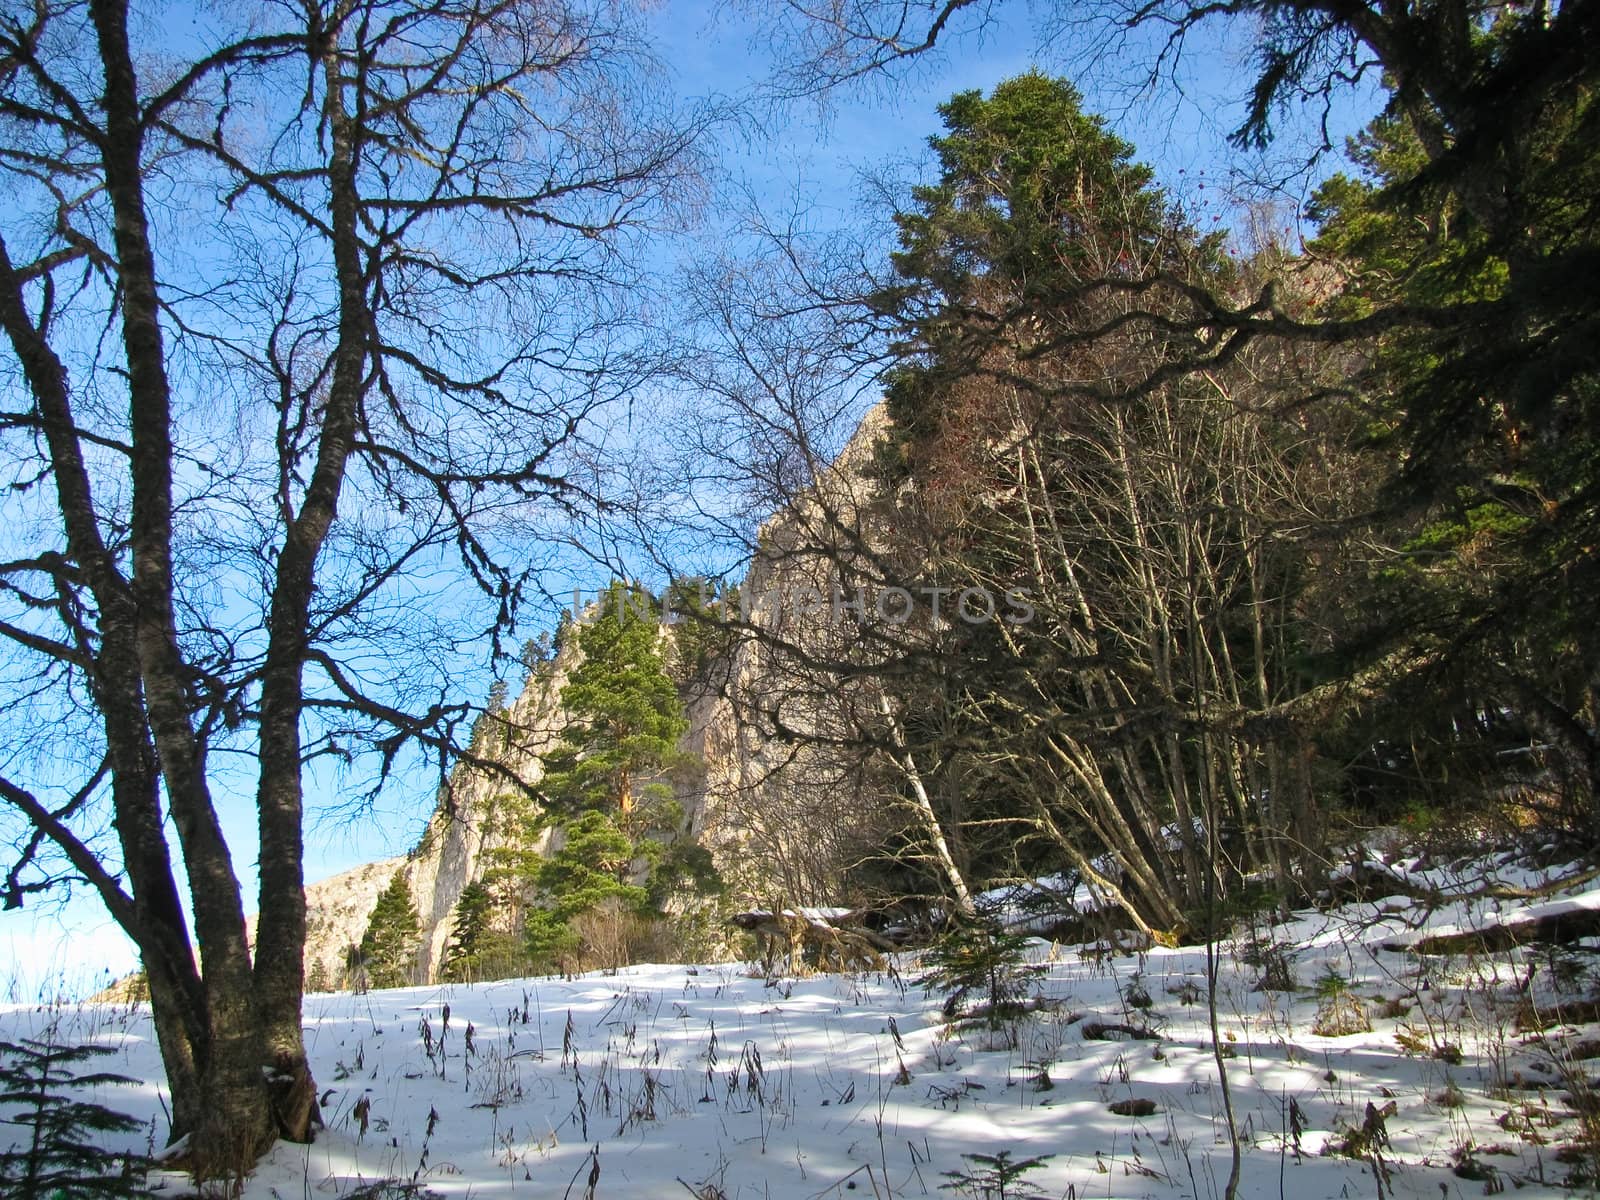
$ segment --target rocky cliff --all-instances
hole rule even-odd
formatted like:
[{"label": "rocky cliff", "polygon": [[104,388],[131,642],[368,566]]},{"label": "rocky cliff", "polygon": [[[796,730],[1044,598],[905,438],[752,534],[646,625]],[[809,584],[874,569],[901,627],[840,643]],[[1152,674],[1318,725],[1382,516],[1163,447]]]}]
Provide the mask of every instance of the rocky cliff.
[{"label": "rocky cliff", "polygon": [[[676,785],[690,834],[709,848],[734,892],[734,903],[831,902],[828,890],[855,818],[869,805],[847,755],[819,754],[774,735],[774,726],[820,729],[836,716],[827,710],[845,702],[828,679],[801,680],[777,666],[775,645],[839,638],[838,626],[794,598],[798,586],[826,597],[839,556],[825,548],[829,540],[858,538],[871,491],[867,470],[873,445],[884,429],[881,409],[871,411],[842,453],[804,495],[761,526],[758,552],[740,589],[744,613],[740,627],[683,689],[689,725],[681,746],[706,764],[703,779]],[[543,760],[566,725],[559,694],[577,660],[572,638],[559,657],[531,677],[504,716],[498,743],[488,750],[502,770],[457,769],[415,851],[403,858],[362,866],[308,887],[309,923],[306,964],[322,961],[334,979],[350,945],[359,942],[375,899],[396,869],[406,872],[423,931],[419,969],[425,979],[436,978],[457,900],[465,886],[483,875],[489,854],[511,836],[505,798],[539,782]]]},{"label": "rocky cliff", "polygon": [[422,932],[419,970],[422,979],[434,980],[450,930],[452,911],[465,885],[482,876],[490,852],[507,844],[509,820],[501,797],[519,790],[519,782],[532,787],[542,774],[542,756],[552,747],[562,728],[559,695],[574,661],[570,654],[531,676],[522,693],[498,719],[485,722],[486,739],[499,738],[504,744],[492,748],[492,756],[504,764],[504,772],[459,768],[454,772],[417,846],[408,855],[354,868],[307,887],[308,929],[305,954],[308,974],[316,961],[324,963],[331,979],[338,979],[349,948],[359,943],[377,897],[398,869],[406,874]]},{"label": "rocky cliff", "polygon": [[316,965],[321,963],[323,976],[331,982],[339,980],[346,961],[347,950],[360,942],[376,900],[396,871],[406,866],[406,858],[398,857],[361,865],[306,887],[308,925],[305,961],[309,979],[317,976]]}]

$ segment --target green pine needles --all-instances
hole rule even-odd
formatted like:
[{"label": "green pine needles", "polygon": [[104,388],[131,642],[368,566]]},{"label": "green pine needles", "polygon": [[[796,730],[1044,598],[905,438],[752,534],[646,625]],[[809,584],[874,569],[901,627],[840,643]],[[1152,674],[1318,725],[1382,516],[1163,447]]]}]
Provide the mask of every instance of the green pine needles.
[{"label": "green pine needles", "polygon": [[483,954],[493,935],[492,924],[496,897],[482,880],[467,883],[460,893],[453,911],[453,922],[442,965],[442,977],[448,982],[469,982],[475,978],[483,978]]},{"label": "green pine needles", "polygon": [[562,825],[561,847],[540,862],[531,875],[542,904],[525,915],[525,941],[532,960],[570,971],[585,957],[606,968],[621,967],[634,920],[647,921],[651,915],[645,888],[631,881],[637,859],[653,857],[658,844],[633,841],[620,829],[608,812],[588,811]]},{"label": "green pine needles", "polygon": [[621,966],[657,924],[670,898],[687,893],[711,895],[719,884],[709,859],[680,838],[684,812],[675,798],[676,783],[703,769],[699,758],[678,748],[690,725],[666,659],[673,645],[660,620],[661,605],[639,586],[613,582],[575,628],[583,660],[570,673],[559,697],[569,723],[545,761],[539,821],[554,826],[548,853],[527,860],[521,871],[535,902],[524,915],[525,949],[534,965],[568,971],[584,966]]},{"label": "green pine needles", "polygon": [[112,1073],[80,1070],[85,1064],[114,1051],[95,1045],[65,1046],[57,1043],[53,1025],[42,1040],[24,1039],[18,1043],[0,1042],[0,1145],[11,1144],[0,1155],[0,1192],[14,1200],[105,1200],[109,1198],[144,1198],[152,1195],[143,1182],[149,1163],[143,1155],[105,1149],[95,1143],[109,1135],[139,1131],[142,1123],[85,1098],[97,1088],[138,1082]]},{"label": "green pine needles", "polygon": [[995,919],[981,916],[954,926],[928,954],[929,970],[916,981],[927,990],[941,989],[949,993],[942,1010],[946,1018],[984,1024],[995,1031],[1007,1022],[1023,1014],[1043,968],[1026,962],[1027,934],[1006,931]]},{"label": "green pine needles", "polygon": [[965,1170],[944,1172],[943,1177],[951,1181],[940,1185],[941,1190],[952,1190],[984,1200],[1048,1200],[1049,1195],[1022,1178],[1027,1173],[1042,1168],[1053,1155],[1045,1155],[1012,1161],[1010,1150],[1003,1150],[994,1155],[974,1154],[961,1156],[970,1166]]},{"label": "green pine needles", "polygon": [[676,686],[667,671],[658,603],[644,590],[614,581],[602,595],[577,632],[583,658],[561,690],[561,703],[572,721],[547,759],[541,790],[551,810],[571,814],[594,809],[611,809],[624,825],[655,823],[652,808],[671,798],[673,789],[660,777],[691,762],[677,744],[689,727]]},{"label": "green pine needles", "polygon": [[415,981],[419,944],[419,917],[413,902],[404,871],[397,871],[375,905],[359,947],[359,962],[365,973],[367,986],[378,988],[405,987]]},{"label": "green pine needles", "polygon": [[[564,613],[556,633],[530,642],[523,657],[538,686],[547,689],[560,679],[559,710],[565,725],[544,755],[536,797],[506,793],[493,802],[498,844],[486,854],[487,871],[459,894],[439,968],[442,980],[468,982],[532,973],[620,967],[644,952],[662,953],[663,940],[688,938],[723,887],[709,853],[684,834],[685,815],[676,795],[697,783],[705,764],[679,746],[689,727],[681,693],[714,656],[713,617],[697,580],[677,583],[665,604],[637,584],[615,581],[578,616]],[[393,986],[384,969],[384,945],[414,946],[414,931],[393,899],[388,918],[377,910],[362,949],[372,986]],[[664,612],[694,615],[698,623],[674,625],[664,622]],[[490,696],[489,713],[505,709],[507,693],[501,688]],[[679,919],[664,925],[668,911]]]}]

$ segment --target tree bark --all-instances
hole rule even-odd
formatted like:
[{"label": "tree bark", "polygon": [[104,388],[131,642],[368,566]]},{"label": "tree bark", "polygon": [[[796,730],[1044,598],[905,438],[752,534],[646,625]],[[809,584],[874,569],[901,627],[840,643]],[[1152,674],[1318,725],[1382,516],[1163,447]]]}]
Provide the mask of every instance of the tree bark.
[{"label": "tree bark", "polygon": [[172,454],[170,397],[159,319],[160,306],[143,196],[142,131],[136,78],[128,43],[126,5],[118,0],[92,0],[90,7],[105,75],[106,132],[101,149],[108,197],[112,208],[122,301],[122,334],[128,372],[131,435],[132,517],[130,531],[135,637],[147,715],[189,877],[206,1004],[205,1045],[197,1057],[200,1097],[192,1145],[197,1171],[230,1176],[254,1164],[275,1136],[262,1069],[264,1054],[251,986],[251,971],[239,887],[210,797],[201,750],[193,728],[173,608],[172,539]]},{"label": "tree bark", "polygon": [[132,908],[110,910],[140,950],[150,984],[157,1036],[172,1095],[173,1138],[193,1132],[203,1108],[199,1093],[196,1055],[203,1055],[206,1037],[205,998],[190,946],[188,927],[162,829],[156,759],[142,715],[144,707],[134,633],[135,617],[131,594],[100,534],[93,492],[78,445],[64,367],[27,315],[20,285],[5,243],[0,238],[0,320],[23,366],[48,451],[69,553],[82,569],[99,613],[100,653],[93,658],[90,685],[105,728],[115,828],[132,892]]},{"label": "tree bark", "polygon": [[903,772],[912,790],[919,828],[928,841],[934,857],[954,894],[957,909],[963,916],[970,917],[975,913],[975,906],[962,874],[954,859],[914,758],[906,744],[903,734],[886,695],[879,693],[879,710],[888,727],[896,758],[896,764]]},{"label": "tree bark", "polygon": [[[15,588],[16,603],[54,616],[64,633],[0,619],[0,636],[45,661],[65,703],[80,709],[88,693],[103,725],[104,747],[65,809],[0,775],[0,799],[26,814],[38,834],[20,850],[20,872],[47,838],[94,887],[138,948],[150,981],[155,1027],[172,1088],[173,1136],[192,1135],[191,1166],[212,1179],[245,1172],[278,1132],[305,1139],[317,1116],[300,1023],[304,979],[303,758],[338,742],[306,699],[307,677],[319,667],[336,689],[350,684],[317,642],[338,643],[317,603],[351,455],[372,456],[369,496],[405,543],[332,603],[353,616],[420,551],[456,540],[467,572],[498,603],[495,630],[510,620],[522,583],[490,558],[471,526],[501,503],[568,488],[555,454],[607,391],[600,355],[557,370],[583,382],[582,401],[524,396],[517,367],[479,373],[471,352],[388,345],[382,324],[422,321],[407,274],[415,268],[451,294],[438,312],[477,310],[480,288],[539,302],[583,258],[585,286],[625,282],[610,269],[611,234],[643,224],[672,198],[678,163],[704,123],[662,126],[651,102],[638,105],[647,127],[609,120],[632,102],[626,54],[603,38],[569,37],[564,11],[511,21],[503,7],[419,8],[390,23],[357,22],[349,0],[290,14],[279,33],[242,18],[232,39],[141,92],[126,0],[91,0],[83,6],[40,5],[0,28],[8,112],[36,171],[18,196],[18,241],[48,243],[34,261],[13,265],[0,237],[0,321],[34,401],[6,404],[0,421],[18,434],[20,471],[52,484],[64,539],[0,571],[47,580],[42,598]],[[292,226],[282,274],[216,279],[222,333],[185,324],[192,292],[167,285],[163,229],[241,228],[257,250],[285,231],[250,206],[258,200]],[[259,934],[253,953],[244,929],[244,903],[208,781],[208,748],[253,737],[258,760]],[[264,630],[253,614],[189,623],[211,598],[190,596],[189,517],[213,518],[225,543],[249,527],[228,570],[264,579]],[[277,413],[276,461],[259,462],[247,432],[238,473],[205,462],[213,408],[185,427],[190,408],[241,400],[248,431],[264,382]],[[565,351],[617,320],[605,299],[587,292],[555,326],[523,331],[512,363],[537,362],[546,342]],[[574,107],[609,119],[553,122],[534,135],[551,162],[527,161],[529,94],[515,80],[542,80],[572,72]],[[454,705],[413,716],[353,687],[340,701],[406,739],[451,747]],[[470,210],[506,233],[500,264],[477,274],[488,239],[466,233],[467,267],[435,258],[455,237],[420,215]],[[168,357],[191,333],[223,371],[243,367],[214,397],[184,390]],[[123,878],[93,854],[101,795],[109,795]],[[100,376],[73,413],[71,383],[51,330]],[[172,192],[145,185],[177,161],[211,164]],[[442,508],[438,521],[406,514],[413,482]],[[410,20],[441,38],[424,70]],[[493,434],[488,443],[438,432],[461,419]],[[279,138],[256,138],[279,102],[285,122]],[[239,98],[272,68],[287,72],[249,100]],[[98,327],[119,336],[117,346],[75,332]],[[301,246],[330,260],[302,271]],[[301,195],[326,183],[328,208]],[[393,166],[427,176],[395,185]],[[49,885],[15,883],[7,899]]]},{"label": "tree bark", "polygon": [[266,1042],[275,1062],[274,1105],[281,1133],[295,1141],[308,1141],[318,1116],[315,1087],[306,1058],[301,1024],[306,916],[303,881],[303,810],[301,725],[307,624],[315,585],[316,564],[333,523],[354,437],[367,357],[367,304],[360,254],[357,170],[359,128],[345,109],[338,27],[325,30],[320,54],[325,86],[324,115],[332,134],[329,172],[332,248],[338,291],[339,319],[332,377],[317,444],[318,455],[298,511],[282,513],[287,529],[278,560],[269,616],[269,642],[262,682],[258,808],[260,844],[258,921],[254,981]]}]

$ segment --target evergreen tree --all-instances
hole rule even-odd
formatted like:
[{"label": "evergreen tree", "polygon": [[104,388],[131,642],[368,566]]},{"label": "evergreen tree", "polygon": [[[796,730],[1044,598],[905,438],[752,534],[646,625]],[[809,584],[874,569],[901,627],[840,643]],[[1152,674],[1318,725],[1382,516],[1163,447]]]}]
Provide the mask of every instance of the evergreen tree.
[{"label": "evergreen tree", "polygon": [[147,1165],[141,1155],[110,1151],[95,1143],[107,1135],[131,1133],[142,1127],[140,1122],[87,1100],[73,1098],[94,1087],[138,1082],[112,1073],[76,1071],[80,1065],[112,1052],[109,1048],[89,1045],[71,1047],[56,1044],[53,1028],[43,1041],[0,1042],[0,1114],[0,1123],[24,1129],[23,1140],[0,1153],[0,1192],[17,1200],[100,1200],[151,1196],[141,1182]]},{"label": "evergreen tree", "polygon": [[525,641],[518,659],[531,676],[546,671],[555,658],[555,641],[551,631],[544,631],[535,637]]},{"label": "evergreen tree", "polygon": [[584,661],[574,669],[560,695],[570,722],[547,761],[542,790],[552,808],[570,814],[600,807],[616,813],[624,829],[636,824],[635,811],[642,801],[661,800],[671,789],[644,781],[687,763],[676,744],[689,727],[676,688],[666,669],[656,601],[641,588],[613,581],[577,634]]},{"label": "evergreen tree", "polygon": [[[1292,739],[1243,738],[1215,716],[1295,695],[1293,602],[1306,555],[1284,532],[1327,506],[1294,471],[1290,457],[1329,440],[1272,419],[1256,382],[1278,365],[1265,359],[1216,364],[1206,388],[1188,386],[1164,369],[1193,348],[1186,329],[1207,319],[1197,296],[1226,293],[1236,275],[1217,236],[1202,236],[1065,81],[1029,74],[941,106],[947,133],[931,140],[941,171],[900,215],[894,282],[875,301],[901,332],[885,401],[891,424],[878,461],[908,577],[983,586],[994,619],[969,620],[951,595],[942,620],[926,628],[926,667],[883,674],[911,762],[932,764],[919,782],[931,818],[911,823],[904,859],[955,860],[973,878],[1025,877],[1069,865],[1150,929],[1174,930],[1203,904],[1219,861],[1207,841],[1222,823],[1244,830],[1246,867],[1287,872],[1280,846],[1304,844],[1310,792],[1287,784],[1297,759]],[[1026,616],[997,601],[1014,589],[1027,595]],[[953,852],[928,851],[933,826]],[[1264,792],[1281,808],[1260,820]]]},{"label": "evergreen tree", "polygon": [[728,612],[737,610],[739,599],[738,589],[731,586],[718,587],[705,577],[689,576],[674,580],[666,593],[666,607],[671,625],[669,673],[680,688],[703,689],[714,686],[712,675],[714,666],[729,649],[732,641]]},{"label": "evergreen tree", "polygon": [[1026,1011],[1026,1002],[1045,968],[1027,962],[1026,955],[1031,936],[1005,929],[993,916],[984,914],[955,924],[931,949],[927,958],[931,969],[916,981],[927,990],[939,989],[948,993],[942,1011],[948,1019],[970,1014],[994,1030]]},{"label": "evergreen tree", "polygon": [[[697,760],[677,747],[689,725],[665,656],[676,645],[663,635],[661,606],[641,586],[612,582],[582,624],[563,627],[562,640],[576,636],[582,659],[561,691],[561,702],[570,722],[546,760],[541,792],[546,808],[533,821],[556,825],[555,849],[546,857],[529,855],[520,870],[533,892],[534,906],[523,916],[524,947],[537,967],[567,969],[584,953],[615,966],[633,931],[654,921],[674,890],[687,887],[702,891],[714,885],[715,873],[703,856],[667,853],[682,818],[669,777],[692,768]],[[603,930],[607,948],[596,947],[579,929]],[[656,881],[652,875],[666,856],[672,868]]]},{"label": "evergreen tree", "polygon": [[464,887],[454,908],[452,929],[444,952],[442,975],[446,981],[459,982],[482,977],[481,957],[489,938],[494,896],[482,881],[474,881]]},{"label": "evergreen tree", "polygon": [[1595,503],[1600,377],[1592,329],[1593,288],[1569,270],[1531,269],[1540,258],[1594,250],[1594,223],[1556,198],[1593,188],[1594,154],[1576,182],[1548,142],[1566,134],[1560,122],[1532,136],[1518,180],[1529,207],[1513,238],[1495,238],[1459,189],[1420,185],[1429,157],[1413,125],[1386,114],[1350,143],[1356,174],[1334,176],[1319,189],[1308,212],[1321,226],[1312,250],[1342,268],[1343,285],[1324,305],[1328,320],[1359,320],[1397,309],[1461,314],[1462,322],[1400,324],[1366,346],[1368,367],[1357,380],[1369,418],[1366,437],[1392,476],[1383,534],[1395,548],[1362,584],[1339,648],[1356,662],[1383,655],[1400,664],[1371,718],[1353,729],[1353,756],[1383,744],[1407,747],[1383,771],[1365,771],[1353,791],[1360,801],[1459,809],[1463,777],[1490,780],[1481,790],[1492,795],[1510,763],[1526,774],[1528,759],[1503,752],[1542,743],[1542,779],[1560,803],[1540,806],[1543,819],[1589,838],[1600,787],[1600,691],[1595,684],[1600,641],[1591,612],[1599,511]]},{"label": "evergreen tree", "polygon": [[592,809],[563,824],[560,847],[534,869],[531,876],[541,905],[527,913],[525,931],[527,949],[537,965],[548,967],[568,964],[582,944],[571,923],[575,917],[607,909],[644,917],[651,914],[647,888],[630,881],[637,860],[652,861],[659,852],[659,844],[648,841],[637,843],[626,835],[607,812]]},{"label": "evergreen tree", "polygon": [[324,960],[319,957],[313,961],[307,976],[306,991],[314,993],[320,993],[332,990],[328,969]]},{"label": "evergreen tree", "polygon": [[504,715],[506,711],[509,686],[505,679],[495,679],[491,685],[485,708],[474,721],[469,738],[469,749],[471,753],[480,755],[491,754],[504,740],[506,726]]},{"label": "evergreen tree", "polygon": [[[874,302],[906,327],[885,397],[893,425],[884,463],[893,475],[920,467],[959,472],[959,465],[933,455],[941,434],[952,429],[957,438],[987,414],[963,409],[949,393],[953,384],[972,377],[1012,377],[1030,391],[1056,387],[1076,401],[1129,388],[1149,363],[1113,372],[1084,352],[1083,329],[1112,315],[1097,308],[1107,276],[1124,281],[1166,273],[1196,284],[1217,273],[1224,263],[1220,237],[1201,239],[1177,217],[1147,167],[1132,160],[1133,147],[1107,131],[1101,118],[1082,111],[1078,91],[1067,81],[1031,73],[999,83],[989,97],[977,91],[961,92],[939,108],[947,133],[929,140],[941,167],[938,182],[913,189],[914,206],[895,217],[901,249],[892,257],[896,279]],[[1057,348],[1078,358],[1072,375],[1045,381],[1028,366]],[[997,361],[995,350],[1018,352],[1017,363]]]},{"label": "evergreen tree", "polygon": [[377,901],[359,947],[359,959],[366,972],[368,986],[380,988],[408,986],[413,980],[419,943],[418,938],[419,920],[404,871],[397,871]]}]

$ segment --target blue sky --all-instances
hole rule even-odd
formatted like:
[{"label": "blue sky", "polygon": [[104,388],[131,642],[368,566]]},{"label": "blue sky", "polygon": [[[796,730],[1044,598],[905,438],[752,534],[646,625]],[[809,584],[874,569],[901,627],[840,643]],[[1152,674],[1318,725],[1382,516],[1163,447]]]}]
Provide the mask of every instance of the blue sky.
[{"label": "blue sky", "polygon": [[[860,173],[889,164],[892,177],[910,177],[929,137],[941,131],[936,106],[956,91],[990,87],[1031,67],[1062,74],[1062,47],[1039,49],[1027,6],[1002,4],[987,27],[955,37],[891,86],[877,80],[834,95],[825,110],[813,102],[796,102],[749,137],[728,137],[718,153],[730,180],[771,212],[803,207],[813,228],[874,220],[858,201]],[[1238,102],[1248,83],[1248,64],[1239,48],[1211,39],[1195,42],[1184,65],[1181,96],[1168,87],[1131,100],[1124,89],[1131,63],[1107,62],[1074,76],[1090,110],[1100,111],[1202,224],[1233,221],[1225,132],[1237,122]],[[75,993],[133,967],[132,948],[86,896],[63,906],[38,905],[0,916],[0,998],[30,999],[51,978]],[[433,804],[435,775],[420,769],[395,779],[375,805],[354,818],[339,806],[347,783],[329,770],[312,771],[307,783],[312,816],[307,829],[306,877],[313,881],[366,861],[402,853],[414,844]],[[674,84],[684,95],[739,95],[770,70],[756,17],[698,2],[662,4],[649,15],[649,25]],[[218,797],[246,897],[254,893],[254,771],[239,771],[232,794]],[[1335,114],[1335,134],[1353,133],[1373,110],[1372,97],[1355,97]],[[462,698],[481,702],[491,679],[486,665],[480,677],[461,680]],[[1278,153],[1291,159],[1306,149],[1291,121]],[[1331,160],[1297,181],[1286,200],[1301,201],[1312,179],[1335,165]],[[712,207],[720,217],[731,213],[738,202],[719,199]],[[716,219],[700,235],[715,238]],[[694,251],[693,238],[678,249]]]}]

